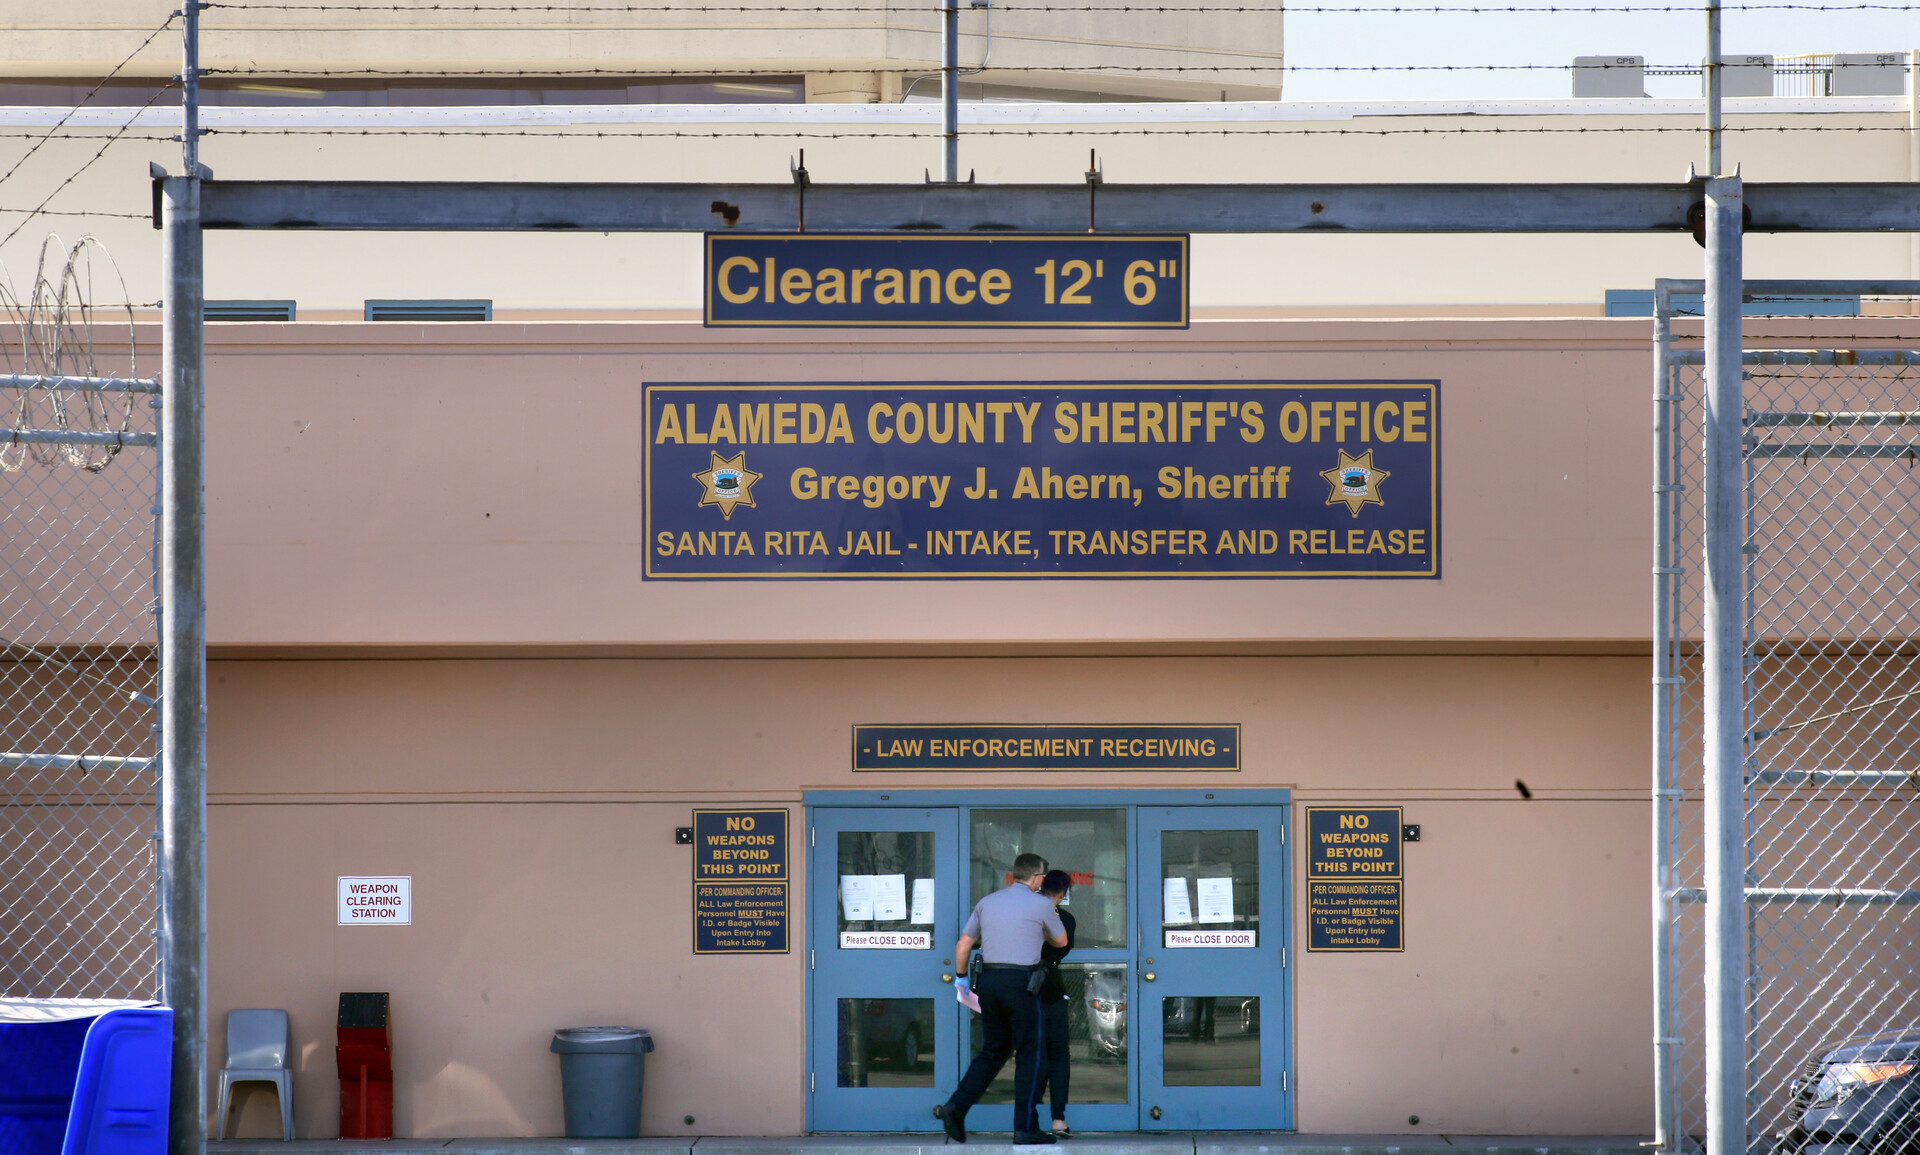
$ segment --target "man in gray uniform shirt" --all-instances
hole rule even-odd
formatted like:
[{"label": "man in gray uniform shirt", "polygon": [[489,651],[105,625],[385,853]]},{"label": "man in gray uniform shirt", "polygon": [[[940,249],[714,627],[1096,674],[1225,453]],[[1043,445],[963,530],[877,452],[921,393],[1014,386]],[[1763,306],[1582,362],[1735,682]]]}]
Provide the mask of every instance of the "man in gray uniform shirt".
[{"label": "man in gray uniform shirt", "polygon": [[1011,1055],[1015,1055],[1014,1144],[1053,1144],[1054,1136],[1037,1128],[1036,1116],[1042,1018],[1037,996],[1041,949],[1044,942],[1060,948],[1068,943],[1065,928],[1052,901],[1036,893],[1049,866],[1041,856],[1027,852],[1014,859],[1011,885],[985,896],[975,907],[955,947],[955,965],[964,968],[976,941],[981,947],[985,969],[975,988],[981,1007],[983,1044],[950,1099],[938,1109],[946,1134],[956,1142],[966,1142],[965,1114],[980,1097]]}]

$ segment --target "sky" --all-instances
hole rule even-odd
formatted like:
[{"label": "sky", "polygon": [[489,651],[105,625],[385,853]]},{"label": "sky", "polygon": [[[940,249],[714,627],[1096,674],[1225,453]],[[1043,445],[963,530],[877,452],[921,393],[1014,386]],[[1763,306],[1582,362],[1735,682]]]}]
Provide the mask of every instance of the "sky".
[{"label": "sky", "polygon": [[[1565,66],[1579,55],[1640,55],[1648,65],[1696,65],[1704,58],[1706,26],[1703,6],[1683,0],[1301,0],[1285,12],[1285,62],[1295,68],[1332,65],[1542,64]],[[1770,53],[1777,57],[1805,53],[1908,51],[1920,47],[1920,0],[1897,10],[1845,10],[1849,0],[1755,0],[1759,3],[1799,2],[1826,5],[1825,9],[1723,11],[1723,54]],[[1570,97],[1571,74],[1559,68],[1535,72],[1289,72],[1283,94],[1289,101]],[[1301,10],[1315,6],[1474,5],[1496,6],[1673,6],[1687,9],[1675,12],[1441,13],[1319,13]],[[1698,77],[1647,78],[1651,96],[1699,96]],[[1878,0],[1898,7],[1901,0]]]}]

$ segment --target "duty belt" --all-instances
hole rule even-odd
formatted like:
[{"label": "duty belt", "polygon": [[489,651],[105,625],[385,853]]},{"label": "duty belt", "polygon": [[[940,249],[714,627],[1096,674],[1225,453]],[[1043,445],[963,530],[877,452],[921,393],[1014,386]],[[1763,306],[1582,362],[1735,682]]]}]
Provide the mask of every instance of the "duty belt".
[{"label": "duty belt", "polygon": [[985,970],[1006,970],[1031,971],[1043,965],[1039,963],[1029,964],[1013,964],[988,962],[982,964]]}]

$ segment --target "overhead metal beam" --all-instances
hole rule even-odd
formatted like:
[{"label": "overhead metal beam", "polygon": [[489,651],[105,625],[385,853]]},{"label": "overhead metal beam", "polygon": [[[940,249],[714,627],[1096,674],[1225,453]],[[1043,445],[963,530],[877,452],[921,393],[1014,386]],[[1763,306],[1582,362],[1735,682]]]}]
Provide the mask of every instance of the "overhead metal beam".
[{"label": "overhead metal beam", "polygon": [[[1689,231],[1688,211],[1704,198],[1698,183],[1671,184],[1547,184],[1101,185],[1093,227],[1112,232],[1261,233],[1670,233]],[[400,231],[707,231],[727,227],[728,216],[744,230],[792,231],[799,226],[800,190],[793,184],[641,184],[353,181],[207,181],[203,185],[203,228]],[[1000,185],[868,185],[814,185],[805,193],[808,231],[1084,231],[1094,207],[1086,186]],[[1749,232],[1833,232],[1920,231],[1920,187],[1907,182],[1748,184]]]}]

